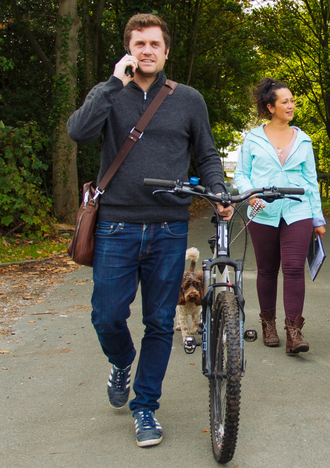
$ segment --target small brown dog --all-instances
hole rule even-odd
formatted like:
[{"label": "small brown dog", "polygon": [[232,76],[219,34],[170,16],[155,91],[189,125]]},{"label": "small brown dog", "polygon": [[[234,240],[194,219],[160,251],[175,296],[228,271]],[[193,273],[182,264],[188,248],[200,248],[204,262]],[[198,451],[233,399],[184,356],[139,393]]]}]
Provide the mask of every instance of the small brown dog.
[{"label": "small brown dog", "polygon": [[[176,330],[181,330],[182,338],[184,342],[187,335],[196,334],[199,326],[201,307],[201,302],[204,296],[203,277],[202,271],[195,271],[196,263],[199,257],[199,251],[195,248],[191,248],[186,251],[186,260],[190,258],[191,262],[189,269],[184,272],[180,293],[179,301],[176,310],[177,323]],[[188,327],[188,318],[191,314],[192,324],[190,331]]]}]

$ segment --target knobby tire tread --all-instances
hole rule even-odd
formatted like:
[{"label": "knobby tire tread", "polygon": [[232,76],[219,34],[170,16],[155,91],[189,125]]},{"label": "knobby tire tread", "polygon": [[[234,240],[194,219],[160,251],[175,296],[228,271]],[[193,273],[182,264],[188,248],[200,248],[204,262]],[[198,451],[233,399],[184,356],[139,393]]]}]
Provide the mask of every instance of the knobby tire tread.
[{"label": "knobby tire tread", "polygon": [[[225,388],[220,388],[220,396],[217,392],[217,384],[219,389],[223,380],[211,377],[209,383],[211,438],[214,457],[218,463],[226,463],[232,459],[234,454],[237,439],[239,422],[241,377],[240,346],[239,319],[239,312],[236,298],[232,292],[228,291],[222,291],[218,296],[215,305],[213,315],[211,342],[212,372],[213,374],[217,372],[216,366],[223,366],[224,359],[223,352],[224,350],[223,339],[224,332],[226,335],[226,369],[222,369],[227,372],[226,384]],[[224,430],[222,439],[220,443],[217,437],[216,428],[217,420],[216,408],[220,406],[220,413],[223,417],[222,423]],[[224,403],[222,406],[220,399]]]}]

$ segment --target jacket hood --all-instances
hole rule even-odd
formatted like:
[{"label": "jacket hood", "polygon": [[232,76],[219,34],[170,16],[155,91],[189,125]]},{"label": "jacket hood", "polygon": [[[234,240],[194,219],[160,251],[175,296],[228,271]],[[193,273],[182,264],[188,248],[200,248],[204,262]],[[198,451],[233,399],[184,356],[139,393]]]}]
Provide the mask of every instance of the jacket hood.
[{"label": "jacket hood", "polygon": [[[264,128],[264,124],[260,125],[260,126],[253,129],[246,135],[246,140],[251,141],[256,144],[259,145],[271,155],[278,164],[280,164],[276,153],[273,146],[268,139],[265,133]],[[298,147],[304,142],[305,142],[311,145],[312,141],[310,137],[303,131],[299,127],[291,126],[297,130],[297,136],[293,146],[287,159],[288,160],[290,159],[292,154],[294,154]]]},{"label": "jacket hood", "polygon": [[[250,139],[256,142],[256,143],[260,142],[260,138],[261,138],[266,141],[269,142],[264,130],[264,124],[261,124],[260,126],[253,129],[247,134],[246,138]],[[294,148],[299,145],[302,141],[306,141],[311,142],[311,138],[303,131],[298,127],[296,126],[292,126],[292,128],[296,129],[298,132],[294,147]]]}]

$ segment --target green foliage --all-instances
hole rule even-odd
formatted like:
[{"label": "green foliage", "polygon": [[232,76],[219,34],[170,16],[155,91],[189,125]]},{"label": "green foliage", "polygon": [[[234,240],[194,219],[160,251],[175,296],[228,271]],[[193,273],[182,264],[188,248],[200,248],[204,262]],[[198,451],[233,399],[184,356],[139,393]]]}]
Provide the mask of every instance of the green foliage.
[{"label": "green foliage", "polygon": [[217,124],[212,130],[215,142],[215,145],[221,157],[226,157],[227,155],[226,150],[234,150],[238,145],[242,143],[243,138],[241,133],[235,130],[234,128],[227,125]]},{"label": "green foliage", "polygon": [[296,108],[294,124],[300,127],[311,136],[313,143],[319,177],[326,177],[325,173],[330,173],[330,62],[329,58],[330,36],[330,3],[317,0],[278,0],[252,12],[251,20],[255,27],[253,31],[254,39],[258,45],[258,50],[264,62],[264,68],[262,73],[287,82],[296,99]]},{"label": "green foliage", "polygon": [[25,234],[39,237],[51,231],[51,200],[44,195],[41,188],[43,177],[47,167],[38,157],[38,153],[49,145],[49,139],[39,131],[35,122],[22,123],[16,128],[7,126],[0,120],[0,225],[2,232],[15,229],[20,226]]}]

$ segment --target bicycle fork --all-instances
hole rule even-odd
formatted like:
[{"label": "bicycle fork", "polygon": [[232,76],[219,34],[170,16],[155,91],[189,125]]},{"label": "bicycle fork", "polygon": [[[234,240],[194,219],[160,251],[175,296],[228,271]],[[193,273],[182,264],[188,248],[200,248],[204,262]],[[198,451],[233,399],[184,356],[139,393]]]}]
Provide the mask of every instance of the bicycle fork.
[{"label": "bicycle fork", "polygon": [[[244,323],[245,319],[244,308],[244,299],[242,293],[242,261],[235,261],[226,256],[221,256],[213,260],[208,259],[203,262],[203,270],[205,294],[202,303],[202,321],[203,325],[202,346],[202,356],[203,374],[208,378],[212,377],[211,347],[211,335],[212,315],[214,295],[213,292],[215,288],[224,288],[233,289],[235,295],[239,306],[239,323],[240,345],[240,353],[241,371],[243,376],[245,371],[244,354]],[[234,268],[235,276],[235,283],[228,282],[220,283],[211,283],[212,270],[218,266],[223,267],[230,266]]]}]

